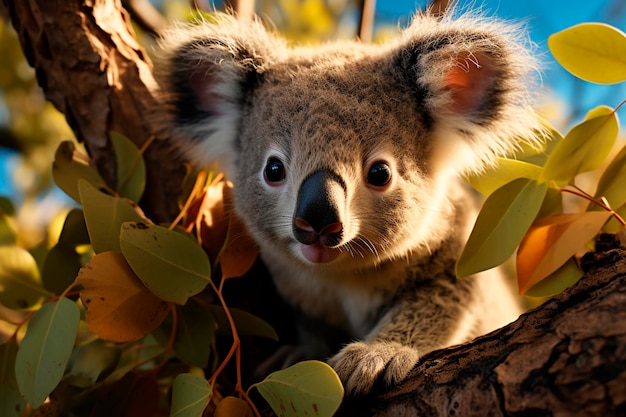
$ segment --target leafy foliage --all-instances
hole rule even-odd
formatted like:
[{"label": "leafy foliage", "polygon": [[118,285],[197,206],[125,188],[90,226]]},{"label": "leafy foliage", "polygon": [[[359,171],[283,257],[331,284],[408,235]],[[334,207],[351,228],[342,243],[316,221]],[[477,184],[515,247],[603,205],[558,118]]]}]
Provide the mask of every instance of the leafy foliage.
[{"label": "leafy foliage", "polygon": [[[336,410],[341,402],[343,395],[343,388],[339,379],[330,366],[313,361],[303,361],[287,369],[275,372],[255,386],[278,414],[288,417],[295,417],[307,415],[332,415]],[[286,391],[290,394],[285,396]]]},{"label": "leafy foliage", "polygon": [[[218,379],[228,363],[233,361],[240,379],[240,335],[277,339],[276,332],[263,320],[245,311],[228,307],[222,293],[223,281],[243,275],[255,261],[258,250],[238,219],[224,208],[230,206],[230,184],[207,172],[199,172],[177,220],[166,226],[153,224],[136,205],[145,187],[145,166],[143,152],[125,137],[112,133],[110,137],[117,155],[118,177],[117,191],[110,189],[89,162],[70,142],[63,142],[56,153],[53,174],[59,186],[83,206],[68,213],[57,243],[47,254],[40,270],[32,255],[17,245],[8,222],[0,224],[0,264],[0,302],[13,315],[1,314],[0,319],[14,326],[12,335],[0,347],[2,416],[19,416],[27,405],[46,415],[89,415],[92,409],[112,415],[152,415],[165,406],[172,416],[199,416],[210,410],[216,415],[260,415],[239,379],[232,394],[224,396]],[[330,416],[338,407],[343,391],[336,375],[328,365],[313,361],[284,373],[271,376],[259,389],[272,405],[315,401],[320,416]],[[221,359],[217,347],[218,341],[232,344],[229,352]],[[159,386],[171,388],[172,396],[159,400]],[[13,209],[4,202],[1,206],[0,221]]]},{"label": "leafy foliage", "polygon": [[[501,158],[496,166],[481,176],[467,179],[475,188],[488,197],[480,213],[471,236],[457,264],[458,276],[471,275],[503,262],[517,250],[516,261],[519,293],[540,297],[552,295],[575,283],[583,275],[576,262],[601,232],[617,234],[621,241],[625,243],[626,188],[624,184],[626,172],[626,145],[611,159],[612,152],[619,133],[617,114],[617,109],[601,106],[588,112],[586,118],[563,136],[546,122],[545,145],[539,149],[525,148],[518,156],[520,160]],[[565,30],[550,37],[549,46],[556,59],[575,76],[592,82],[609,84],[626,81],[626,34],[605,24],[586,23]],[[577,181],[580,174],[599,169],[606,166],[598,181],[594,196],[578,186]],[[564,213],[563,192],[587,201],[582,211]]]}]

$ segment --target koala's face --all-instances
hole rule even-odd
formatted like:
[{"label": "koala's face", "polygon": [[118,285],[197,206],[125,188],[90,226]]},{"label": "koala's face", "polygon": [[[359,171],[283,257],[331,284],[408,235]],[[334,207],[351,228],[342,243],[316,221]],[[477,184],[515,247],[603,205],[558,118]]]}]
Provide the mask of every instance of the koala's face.
[{"label": "koala's face", "polygon": [[161,68],[165,107],[163,119],[179,148],[198,164],[210,166],[216,160],[235,186],[235,207],[264,251],[308,265],[356,268],[409,254],[437,242],[439,229],[450,229],[448,183],[455,174],[480,170],[497,156],[506,154],[537,127],[536,119],[525,108],[526,87],[524,78],[534,65],[507,26],[469,18],[457,20],[440,19],[419,15],[395,42],[380,47],[351,42],[308,48],[291,48],[257,23],[242,26],[232,18],[221,16],[216,24],[207,24],[178,31],[164,41],[165,58]]},{"label": "koala's face", "polygon": [[[406,85],[392,76],[386,63],[378,59],[358,57],[358,59],[338,58],[331,63],[309,67],[291,64],[289,69],[268,70],[244,109],[241,121],[240,148],[236,161],[235,196],[238,210],[262,245],[306,263],[360,264],[374,262],[401,255],[420,240],[419,232],[429,210],[439,210],[434,205],[432,184],[428,170],[431,149],[428,124]],[[373,77],[359,77],[358,74],[379,74]]]}]

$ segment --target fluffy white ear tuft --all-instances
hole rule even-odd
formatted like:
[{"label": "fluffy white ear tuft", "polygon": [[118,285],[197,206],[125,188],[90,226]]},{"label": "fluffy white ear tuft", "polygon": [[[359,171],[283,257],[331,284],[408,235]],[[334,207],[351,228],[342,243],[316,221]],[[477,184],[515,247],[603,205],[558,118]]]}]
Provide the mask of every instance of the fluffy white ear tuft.
[{"label": "fluffy white ear tuft", "polygon": [[242,108],[246,96],[254,90],[259,78],[278,51],[285,50],[282,42],[266,31],[259,21],[242,25],[233,16],[216,14],[215,21],[175,27],[165,34],[160,44],[161,49],[155,72],[160,85],[163,106],[157,116],[166,136],[172,138],[176,146],[189,160],[202,167],[216,167],[232,180],[236,169],[238,150],[238,138]]},{"label": "fluffy white ear tuft", "polygon": [[530,88],[534,85],[533,79],[537,66],[526,40],[524,31],[517,25],[501,22],[496,19],[469,15],[457,17],[447,16],[440,19],[427,15],[417,15],[410,27],[405,30],[396,61],[401,71],[410,82],[417,101],[432,122],[432,132],[438,166],[457,172],[479,171],[494,161],[496,156],[510,155],[522,141],[536,141],[541,127],[537,117],[529,109],[531,101]]}]

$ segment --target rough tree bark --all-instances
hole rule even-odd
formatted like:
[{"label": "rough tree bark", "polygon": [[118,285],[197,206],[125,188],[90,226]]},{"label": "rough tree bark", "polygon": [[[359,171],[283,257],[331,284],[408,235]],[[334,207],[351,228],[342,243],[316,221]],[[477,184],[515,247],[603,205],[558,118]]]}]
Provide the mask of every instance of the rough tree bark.
[{"label": "rough tree bark", "polygon": [[[344,415],[400,416],[405,415],[436,416],[592,416],[626,415],[626,259],[621,251],[611,251],[608,255],[608,268],[592,271],[579,284],[508,326],[468,344],[431,353],[417,367],[406,382],[396,389],[355,403],[347,402],[340,413]],[[142,146],[155,131],[150,119],[151,108],[158,105],[150,61],[133,36],[128,16],[118,0],[4,0],[24,50],[48,99],[65,114],[78,139],[83,141],[100,172],[111,185],[115,182],[115,166],[111,145],[105,133],[109,130],[118,130]],[[174,160],[165,142],[157,140],[149,146],[146,156],[149,175],[146,195],[142,203],[144,210],[157,221],[169,219],[177,212],[176,202],[183,171],[181,161]]]},{"label": "rough tree bark", "polygon": [[[120,0],[4,0],[28,61],[35,69],[38,82],[47,97],[66,117],[78,140],[84,142],[93,162],[110,186],[116,183],[116,166],[112,147],[107,135],[107,131],[114,130],[127,136],[141,147],[155,132],[150,110],[159,104],[155,96],[156,86],[149,57],[135,39],[128,14],[121,5]],[[148,171],[146,193],[141,205],[150,217],[157,221],[172,219],[178,211],[176,200],[179,194],[184,171],[180,160],[176,160],[164,140],[153,141],[145,154]]]},{"label": "rough tree bark", "polygon": [[443,417],[458,416],[526,416],[530,417],[565,416],[626,416],[626,255],[620,248],[597,254],[586,275],[576,285],[534,310],[523,315],[516,322],[467,344],[434,352],[426,356],[400,387],[366,400],[346,403],[340,415],[388,417],[413,416]]}]

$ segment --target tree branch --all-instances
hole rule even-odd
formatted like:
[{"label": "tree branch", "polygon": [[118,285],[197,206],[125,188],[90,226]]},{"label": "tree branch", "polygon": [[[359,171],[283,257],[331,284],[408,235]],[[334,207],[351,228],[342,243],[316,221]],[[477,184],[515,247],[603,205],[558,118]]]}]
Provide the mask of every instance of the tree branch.
[{"label": "tree branch", "polygon": [[[140,147],[155,132],[151,112],[158,104],[155,94],[156,84],[152,74],[152,65],[144,50],[135,40],[129,17],[119,0],[4,0],[28,61],[35,68],[38,81],[46,96],[65,116],[79,141],[84,141],[93,162],[110,186],[116,184],[116,168],[113,150],[107,135],[107,131],[114,130],[126,135]],[[148,182],[142,206],[156,222],[173,218],[177,211],[176,201],[183,175],[181,162],[172,160],[171,152],[164,141],[154,141],[145,154],[148,170]]]},{"label": "tree branch", "polygon": [[515,322],[470,343],[434,352],[425,357],[401,386],[364,401],[347,402],[339,415],[382,416],[594,416],[626,416],[626,257],[622,250],[614,249],[601,255],[602,267],[593,269],[576,285],[532,311],[523,315]]}]

